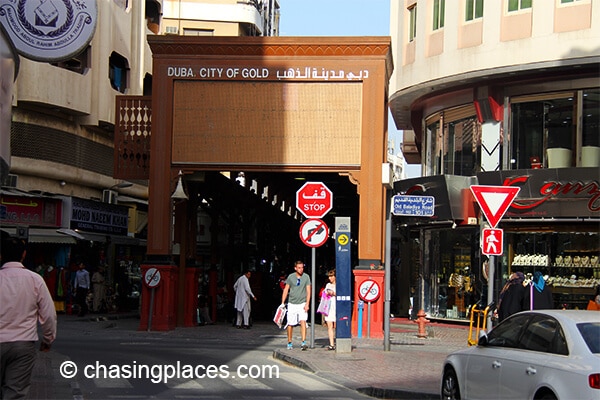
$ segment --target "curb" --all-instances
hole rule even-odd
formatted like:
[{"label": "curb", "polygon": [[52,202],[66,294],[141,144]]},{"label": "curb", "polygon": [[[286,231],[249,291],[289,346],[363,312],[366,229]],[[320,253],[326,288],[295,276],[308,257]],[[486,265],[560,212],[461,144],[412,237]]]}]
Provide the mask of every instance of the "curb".
[{"label": "curb", "polygon": [[307,363],[292,356],[293,355],[286,354],[279,350],[274,350],[273,354],[273,358],[277,359],[312,373],[316,373],[317,370],[315,369]]},{"label": "curb", "polygon": [[[408,390],[392,389],[388,389],[369,386],[368,387],[356,388],[355,390],[360,393],[371,397],[380,399],[417,400],[428,400],[439,399],[439,395],[431,393],[416,392]],[[296,358],[292,355],[281,350],[273,350],[273,358],[307,371],[316,374],[318,371],[309,364]]]},{"label": "curb", "polygon": [[382,399],[392,399],[405,400],[422,399],[426,400],[439,399],[439,395],[427,393],[423,393],[410,391],[406,391],[394,389],[387,389],[371,387],[364,388],[359,388],[355,390],[358,392],[367,395],[371,397]]}]

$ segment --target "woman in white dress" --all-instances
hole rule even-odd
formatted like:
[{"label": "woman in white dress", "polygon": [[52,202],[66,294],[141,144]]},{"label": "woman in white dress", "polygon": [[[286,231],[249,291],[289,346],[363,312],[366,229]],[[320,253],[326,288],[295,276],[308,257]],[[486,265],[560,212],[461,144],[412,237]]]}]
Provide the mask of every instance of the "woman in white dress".
[{"label": "woman in white dress", "polygon": [[336,281],[335,268],[327,273],[329,281],[325,287],[325,291],[328,296],[331,296],[331,300],[330,305],[327,316],[325,316],[325,320],[327,324],[328,329],[329,343],[328,350],[335,350],[335,342],[336,320]]}]

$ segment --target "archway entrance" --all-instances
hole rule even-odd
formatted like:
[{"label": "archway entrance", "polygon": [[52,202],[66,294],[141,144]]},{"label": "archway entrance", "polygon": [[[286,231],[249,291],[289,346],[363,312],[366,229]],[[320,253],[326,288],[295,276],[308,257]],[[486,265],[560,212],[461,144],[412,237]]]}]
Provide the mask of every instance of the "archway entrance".
[{"label": "archway entrance", "polygon": [[[357,260],[358,269],[382,264],[384,256],[385,189],[382,184],[382,164],[387,160],[387,89],[392,66],[389,38],[362,37],[358,38],[205,37],[156,36],[148,38],[153,54],[152,124],[148,232],[148,265],[169,267],[164,271],[173,289],[165,291],[165,318],[155,323],[166,329],[185,324],[189,314],[186,283],[197,278],[186,269],[187,259],[198,254],[198,212],[208,201],[205,193],[230,193],[234,200],[244,198],[234,192],[218,189],[223,178],[234,184],[237,173],[244,172],[246,181],[244,189],[262,201],[265,188],[269,190],[266,200],[280,209],[291,230],[303,221],[295,213],[295,193],[302,183],[293,184],[300,174],[335,178],[331,183],[344,186],[344,196],[333,188],[335,212],[353,209],[356,216]],[[171,195],[177,181],[178,171],[182,172],[190,201],[172,202]],[[348,195],[348,185],[355,186],[352,206],[342,197]]]}]

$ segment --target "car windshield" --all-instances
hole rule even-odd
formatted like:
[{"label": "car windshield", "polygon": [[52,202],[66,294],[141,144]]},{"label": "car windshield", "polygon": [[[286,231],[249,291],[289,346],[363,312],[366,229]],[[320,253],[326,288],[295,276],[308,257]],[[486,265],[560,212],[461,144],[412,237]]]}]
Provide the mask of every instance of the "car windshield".
[{"label": "car windshield", "polygon": [[576,325],[581,335],[591,352],[595,354],[600,354],[600,323],[596,322],[592,322],[590,323],[580,323]]}]

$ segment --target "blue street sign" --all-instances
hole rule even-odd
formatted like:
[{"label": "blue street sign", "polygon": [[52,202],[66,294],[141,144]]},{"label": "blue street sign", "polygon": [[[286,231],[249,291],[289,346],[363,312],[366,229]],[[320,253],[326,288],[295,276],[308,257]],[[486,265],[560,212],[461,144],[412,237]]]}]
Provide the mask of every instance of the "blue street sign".
[{"label": "blue street sign", "polygon": [[350,217],[335,217],[335,225],[336,229],[335,236],[336,278],[336,337],[339,339],[351,339],[352,287],[351,248]]},{"label": "blue street sign", "polygon": [[430,217],[434,215],[435,201],[434,196],[422,196],[400,195],[395,195],[393,198],[393,209],[392,213],[395,215],[406,216]]}]

